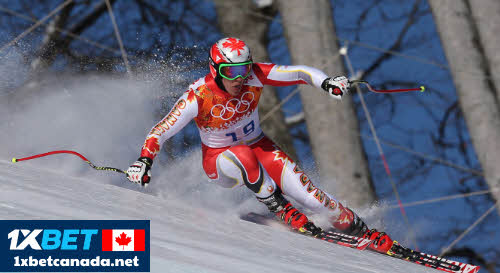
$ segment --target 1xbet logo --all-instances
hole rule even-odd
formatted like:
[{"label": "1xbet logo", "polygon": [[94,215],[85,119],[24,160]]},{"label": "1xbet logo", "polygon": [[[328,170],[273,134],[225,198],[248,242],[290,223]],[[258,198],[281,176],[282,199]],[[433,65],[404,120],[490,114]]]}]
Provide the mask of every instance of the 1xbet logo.
[{"label": "1xbet logo", "polygon": [[[11,241],[10,246],[10,250],[23,250],[28,246],[34,250],[53,250],[57,249],[66,250],[78,250],[79,245],[78,242],[82,242],[81,238],[83,238],[83,244],[81,245],[83,250],[89,250],[92,238],[92,236],[98,233],[98,229],[65,229],[61,231],[56,229],[35,229],[32,231],[25,229],[13,229],[8,235],[8,237]],[[41,243],[40,245],[38,239],[40,234],[42,234],[41,239]],[[21,243],[19,239],[21,233],[23,237]]]}]

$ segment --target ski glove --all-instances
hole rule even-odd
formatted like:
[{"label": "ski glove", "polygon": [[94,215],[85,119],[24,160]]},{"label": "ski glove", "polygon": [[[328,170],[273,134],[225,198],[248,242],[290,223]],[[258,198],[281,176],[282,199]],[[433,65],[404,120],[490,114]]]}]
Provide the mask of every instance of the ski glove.
[{"label": "ski glove", "polygon": [[147,157],[141,157],[136,161],[128,168],[127,173],[127,177],[130,181],[135,183],[140,184],[143,186],[147,186],[151,178],[151,173],[150,169],[153,163],[153,160]]},{"label": "ski glove", "polygon": [[342,95],[346,94],[349,90],[350,86],[350,84],[348,80],[345,76],[336,76],[338,77],[330,78],[326,78],[323,82],[321,86],[321,87],[333,97],[337,99],[341,99]]}]

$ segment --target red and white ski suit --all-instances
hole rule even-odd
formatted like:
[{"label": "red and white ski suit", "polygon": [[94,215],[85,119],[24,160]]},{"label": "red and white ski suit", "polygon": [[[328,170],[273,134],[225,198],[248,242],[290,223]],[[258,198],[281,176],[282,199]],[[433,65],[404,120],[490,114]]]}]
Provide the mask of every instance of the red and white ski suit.
[{"label": "red and white ski suit", "polygon": [[294,161],[275,144],[265,136],[260,127],[257,107],[264,85],[285,86],[300,84],[308,84],[320,88],[322,83],[328,77],[321,70],[305,66],[286,66],[264,63],[254,63],[251,73],[245,81],[238,96],[234,97],[219,88],[210,73],[193,83],[185,93],[180,97],[171,111],[149,132],[140,155],[154,159],[163,143],[182,129],[190,120],[194,119],[199,130],[202,143],[203,167],[210,181],[229,188],[245,185],[249,188],[260,198],[268,197],[279,187],[284,194],[291,197],[313,211],[319,212],[326,211],[336,220],[335,226],[341,229],[350,224],[350,220],[341,204],[335,200],[333,196],[316,187]]}]

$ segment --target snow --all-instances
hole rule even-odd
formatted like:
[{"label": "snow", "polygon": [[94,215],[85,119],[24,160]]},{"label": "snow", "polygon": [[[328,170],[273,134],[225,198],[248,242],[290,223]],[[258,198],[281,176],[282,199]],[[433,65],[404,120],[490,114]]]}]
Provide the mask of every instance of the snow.
[{"label": "snow", "polygon": [[151,272],[262,272],[321,272],[352,273],[371,272],[375,273],[400,272],[412,273],[423,272],[439,272],[434,270],[366,251],[361,251],[331,244],[274,227],[262,226],[239,219],[238,212],[245,203],[238,208],[214,209],[209,205],[203,205],[187,195],[182,198],[172,198],[172,196],[152,193],[134,186],[127,188],[117,185],[105,183],[98,178],[85,176],[78,176],[66,170],[48,170],[29,162],[12,163],[6,160],[0,160],[0,219],[151,219]]}]

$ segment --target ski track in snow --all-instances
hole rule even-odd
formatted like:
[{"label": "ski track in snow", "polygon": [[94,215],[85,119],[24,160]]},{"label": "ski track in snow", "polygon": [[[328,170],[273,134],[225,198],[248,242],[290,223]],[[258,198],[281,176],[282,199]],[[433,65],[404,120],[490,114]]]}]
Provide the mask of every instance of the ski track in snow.
[{"label": "ski track in snow", "polygon": [[0,219],[80,219],[84,220],[99,219],[151,219],[151,272],[253,272],[314,272],[359,273],[366,272],[377,273],[398,272],[413,273],[438,271],[365,251],[360,251],[331,244],[273,227],[259,225],[238,219],[238,213],[223,213],[177,201],[162,198],[141,192],[97,181],[41,169],[29,164],[16,163],[0,160]]}]

